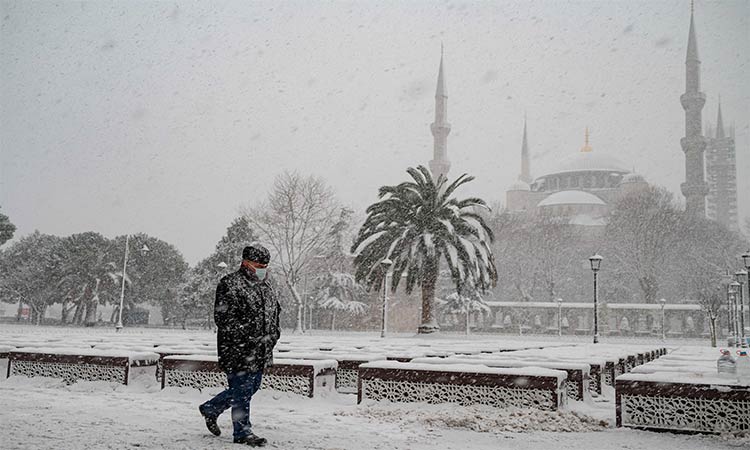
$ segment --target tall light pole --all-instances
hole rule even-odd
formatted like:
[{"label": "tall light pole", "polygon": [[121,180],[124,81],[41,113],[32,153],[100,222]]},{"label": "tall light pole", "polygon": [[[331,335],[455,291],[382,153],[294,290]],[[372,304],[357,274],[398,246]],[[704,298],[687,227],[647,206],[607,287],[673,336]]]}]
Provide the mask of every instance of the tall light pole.
[{"label": "tall light pole", "polygon": [[[116,331],[119,332],[123,327],[122,318],[122,314],[124,302],[125,287],[126,281],[126,272],[129,254],[129,235],[126,235],[125,251],[123,264],[122,277],[121,293],[119,306],[118,317],[118,321],[116,325]],[[141,250],[144,253],[149,251],[150,249],[144,244]]]},{"label": "tall light pole", "polygon": [[666,299],[663,298],[659,300],[659,301],[661,305],[661,337],[662,341],[665,341],[665,311]]},{"label": "tall light pole", "polygon": [[734,346],[739,346],[739,340],[740,332],[739,328],[738,305],[737,307],[738,292],[740,288],[740,284],[734,280],[729,286],[730,305],[732,312],[732,322],[733,336]]},{"label": "tall light pole", "polygon": [[728,340],[733,340],[735,335],[736,331],[734,327],[735,323],[733,312],[734,312],[733,303],[733,291],[731,276],[727,273],[725,276],[726,287],[727,309],[727,314],[728,320],[727,324]]},{"label": "tall light pole", "polygon": [[741,340],[741,347],[747,347],[747,344],[745,336],[744,307],[744,283],[748,276],[748,271],[742,270],[735,273],[736,280],[739,284],[738,295],[737,297],[739,305],[739,317],[740,331],[739,336]]},{"label": "tall light pole", "polygon": [[381,334],[381,338],[385,338],[386,333],[387,321],[387,282],[389,270],[393,263],[390,259],[386,258],[379,263],[383,266],[384,273],[383,280],[383,288],[382,311]]},{"label": "tall light pole", "polygon": [[746,285],[748,288],[748,294],[747,298],[748,306],[748,310],[750,313],[750,250],[749,250],[742,254],[743,264],[745,267],[746,281]]},{"label": "tall light pole", "polygon": [[556,300],[558,308],[558,336],[561,337],[562,335],[562,316],[561,311],[563,300],[562,298],[557,298]]},{"label": "tall light pole", "polygon": [[593,273],[594,287],[594,332],[593,343],[599,343],[598,320],[598,292],[597,277],[603,257],[597,254],[589,258],[591,269]]}]

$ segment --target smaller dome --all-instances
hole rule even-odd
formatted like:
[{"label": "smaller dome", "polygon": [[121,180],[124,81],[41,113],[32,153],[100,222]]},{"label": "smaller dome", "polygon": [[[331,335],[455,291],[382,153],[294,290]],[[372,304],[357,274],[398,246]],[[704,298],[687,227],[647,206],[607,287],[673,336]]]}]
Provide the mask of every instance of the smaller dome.
[{"label": "smaller dome", "polygon": [[566,191],[561,191],[550,195],[538,203],[538,207],[561,205],[601,205],[606,206],[606,204],[598,197],[587,192],[575,190],[570,190]]},{"label": "smaller dome", "polygon": [[641,175],[637,173],[633,172],[632,172],[623,176],[621,183],[646,183],[645,178]]},{"label": "smaller dome", "polygon": [[525,181],[518,180],[510,186],[508,190],[511,191],[530,191],[530,185],[524,182]]}]

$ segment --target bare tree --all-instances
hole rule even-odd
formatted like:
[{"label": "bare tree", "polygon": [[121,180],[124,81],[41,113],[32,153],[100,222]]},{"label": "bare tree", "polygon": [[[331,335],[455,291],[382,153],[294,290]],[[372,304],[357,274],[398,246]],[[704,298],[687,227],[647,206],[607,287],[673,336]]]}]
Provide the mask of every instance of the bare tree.
[{"label": "bare tree", "polygon": [[671,193],[662,188],[650,187],[648,189],[630,194],[619,200],[615,205],[606,228],[606,241],[609,248],[606,252],[620,270],[637,281],[647,303],[655,303],[658,296],[660,287],[659,280],[662,279],[673,249],[684,237],[678,231],[682,213],[678,210]]},{"label": "bare tree", "polygon": [[304,176],[296,172],[285,172],[275,178],[273,187],[267,200],[243,210],[243,214],[258,233],[261,241],[269,244],[274,252],[273,265],[281,270],[285,281],[296,303],[297,313],[295,323],[295,332],[299,333],[303,332],[302,325],[303,302],[297,287],[306,268],[313,263],[314,257],[330,246],[335,236],[329,232],[339,218],[339,205],[333,192],[322,179],[312,176]]},{"label": "bare tree", "polygon": [[537,248],[532,231],[533,227],[529,218],[523,215],[504,213],[495,218],[492,223],[496,238],[493,247],[493,251],[498,272],[504,274],[499,283],[500,288],[509,288],[523,301],[532,301],[534,297],[534,292],[542,282],[537,268],[539,258],[534,254]]},{"label": "bare tree", "polygon": [[675,269],[679,270],[685,289],[683,296],[697,301],[708,315],[711,340],[711,345],[715,347],[717,338],[717,322],[720,310],[725,302],[728,283],[732,281],[731,273],[738,263],[738,257],[746,243],[736,234],[717,222],[707,219],[683,215],[678,232],[685,238],[674,248],[681,256],[677,261]]},{"label": "bare tree", "polygon": [[570,257],[570,248],[574,243],[575,234],[569,223],[569,219],[564,216],[555,216],[543,213],[535,216],[514,214],[506,212],[496,217],[492,223],[497,237],[495,242],[494,253],[499,272],[505,274],[501,282],[513,287],[522,301],[530,301],[534,299],[536,290],[541,289],[543,296],[552,301],[559,296],[559,285]]}]

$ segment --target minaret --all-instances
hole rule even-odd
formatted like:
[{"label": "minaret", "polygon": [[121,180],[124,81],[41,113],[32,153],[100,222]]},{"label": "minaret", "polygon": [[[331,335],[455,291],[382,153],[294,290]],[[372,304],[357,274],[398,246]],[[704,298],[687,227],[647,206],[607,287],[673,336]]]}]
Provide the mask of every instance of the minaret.
[{"label": "minaret", "polygon": [[518,179],[528,184],[531,184],[532,180],[530,169],[530,163],[529,150],[527,136],[527,125],[526,116],[524,116],[523,141],[522,139],[521,171],[521,173]]},{"label": "minaret", "polygon": [[436,102],[435,113],[435,120],[431,125],[431,131],[434,138],[434,158],[428,164],[436,182],[440,175],[446,176],[450,168],[450,163],[447,157],[447,137],[450,132],[451,127],[447,120],[447,92],[445,86],[445,79],[443,65],[443,49],[441,44],[441,57],[435,97]]},{"label": "minaret", "polygon": [[691,215],[704,217],[706,209],[706,197],[708,190],[704,175],[704,151],[706,147],[706,141],[702,134],[702,109],[705,103],[705,94],[700,91],[700,66],[693,14],[693,6],[691,2],[691,14],[686,61],[686,91],[680,98],[682,106],[685,111],[685,136],[681,140],[681,144],[685,157],[685,164],[686,172],[685,181],[681,186],[681,190],[686,199],[686,212]]}]

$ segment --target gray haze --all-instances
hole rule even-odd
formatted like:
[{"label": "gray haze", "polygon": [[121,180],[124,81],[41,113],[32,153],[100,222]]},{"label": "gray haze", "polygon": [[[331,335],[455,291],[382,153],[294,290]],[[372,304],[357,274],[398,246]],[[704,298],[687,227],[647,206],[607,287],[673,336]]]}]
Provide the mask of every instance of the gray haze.
[{"label": "gray haze", "polygon": [[[264,198],[274,175],[286,168],[322,176],[334,187],[342,200],[361,211],[374,200],[379,186],[404,180],[405,168],[431,160],[435,85],[442,41],[444,46],[451,133],[447,141],[452,177],[467,171],[478,178],[458,195],[477,194],[489,201],[504,200],[506,189],[519,175],[523,113],[527,113],[533,173],[536,177],[582,146],[585,126],[590,126],[593,150],[614,155],[655,183],[678,193],[684,174],[684,158],[679,141],[684,134],[684,113],[678,98],[684,92],[685,58],[690,10],[689,1],[527,2],[394,2],[328,3],[307,1],[278,3],[220,2],[37,2],[0,0],[0,207],[18,227],[17,238],[34,230],[61,235],[93,230],[109,236],[142,231],[175,244],[192,264],[210,253],[241,205]],[[714,123],[720,93],[725,124],[735,123],[740,217],[750,216],[750,82],[750,1],[697,2],[694,12],[702,67],[702,89],[708,96],[703,121]]]}]

